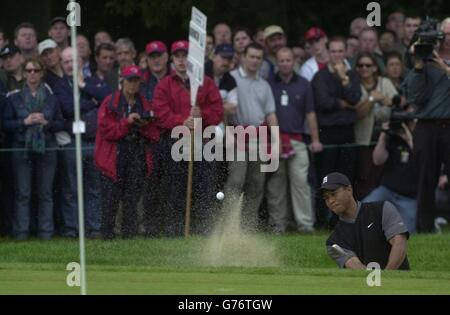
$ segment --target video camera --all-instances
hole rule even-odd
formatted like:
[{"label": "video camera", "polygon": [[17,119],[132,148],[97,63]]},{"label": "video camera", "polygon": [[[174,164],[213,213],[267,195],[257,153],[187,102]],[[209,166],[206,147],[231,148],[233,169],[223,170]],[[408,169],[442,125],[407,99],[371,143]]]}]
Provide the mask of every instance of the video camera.
[{"label": "video camera", "polygon": [[414,48],[415,56],[425,61],[430,61],[433,57],[433,52],[436,48],[439,42],[445,38],[444,34],[440,31],[440,25],[439,21],[435,19],[431,19],[427,17],[425,21],[424,20],[417,30],[412,42],[417,43]]}]

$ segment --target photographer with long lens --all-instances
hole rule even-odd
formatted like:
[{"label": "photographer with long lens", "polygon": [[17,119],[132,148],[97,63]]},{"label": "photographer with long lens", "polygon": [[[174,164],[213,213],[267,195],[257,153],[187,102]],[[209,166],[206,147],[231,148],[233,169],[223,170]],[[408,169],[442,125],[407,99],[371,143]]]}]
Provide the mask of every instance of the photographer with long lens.
[{"label": "photographer with long lens", "polygon": [[[395,205],[398,210],[410,233],[412,234],[416,232],[417,195],[417,183],[413,160],[413,138],[412,134],[415,127],[415,121],[411,119],[406,118],[406,113],[413,110],[412,106],[408,104],[403,107],[401,105],[401,96],[395,96],[392,101],[392,108],[385,108],[377,113],[377,118],[383,122],[382,129],[376,146],[373,152],[373,163],[378,166],[384,166],[380,183],[380,186],[373,190],[363,201],[365,203],[388,201]],[[384,109],[388,111],[386,115]]]},{"label": "photographer with long lens", "polygon": [[414,148],[413,155],[418,183],[418,200],[417,223],[418,233],[435,233],[434,220],[436,211],[435,200],[435,190],[438,184],[439,177],[442,163],[445,165],[445,173],[450,175],[450,78],[439,62],[436,51],[444,36],[439,30],[438,23],[434,20],[427,20],[422,23],[417,32],[415,41],[410,50],[414,68],[406,78],[403,86],[408,102],[415,104],[416,108],[414,115],[418,120],[414,133]]},{"label": "photographer with long lens", "polygon": [[114,236],[114,228],[116,216],[120,202],[122,202],[123,216],[122,231],[122,237],[126,239],[137,235],[138,230],[137,219],[137,205],[142,195],[146,177],[152,173],[152,154],[149,143],[159,141],[159,132],[156,122],[153,117],[151,105],[139,92],[142,74],[137,66],[129,66],[122,69],[121,74],[121,90],[114,93],[106,98],[100,108],[98,118],[98,127],[95,150],[95,162],[102,175],[102,230],[103,238],[111,240]]}]

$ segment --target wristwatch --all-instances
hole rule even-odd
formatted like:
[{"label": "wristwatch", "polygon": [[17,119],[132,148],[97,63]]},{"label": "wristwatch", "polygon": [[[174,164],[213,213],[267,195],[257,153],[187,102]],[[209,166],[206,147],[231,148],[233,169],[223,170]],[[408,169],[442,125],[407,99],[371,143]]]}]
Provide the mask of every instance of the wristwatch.
[{"label": "wristwatch", "polygon": [[372,102],[371,103],[375,101],[375,98],[372,96],[370,96],[368,100],[370,101],[368,102]]}]

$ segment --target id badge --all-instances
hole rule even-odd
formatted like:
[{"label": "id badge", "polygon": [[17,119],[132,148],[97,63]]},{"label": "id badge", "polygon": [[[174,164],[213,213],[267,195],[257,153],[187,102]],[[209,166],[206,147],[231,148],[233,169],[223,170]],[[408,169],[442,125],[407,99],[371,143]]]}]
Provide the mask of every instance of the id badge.
[{"label": "id badge", "polygon": [[283,94],[281,97],[281,105],[284,106],[288,106],[289,102],[289,96],[287,94]]},{"label": "id badge", "polygon": [[405,164],[409,162],[410,154],[408,151],[402,151],[401,154],[401,162]]}]

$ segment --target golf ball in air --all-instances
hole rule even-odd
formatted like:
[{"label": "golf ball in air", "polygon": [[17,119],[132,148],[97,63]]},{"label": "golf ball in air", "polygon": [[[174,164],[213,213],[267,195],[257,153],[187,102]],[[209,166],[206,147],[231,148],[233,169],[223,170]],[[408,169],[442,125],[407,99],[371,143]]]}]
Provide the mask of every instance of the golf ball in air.
[{"label": "golf ball in air", "polygon": [[216,196],[217,199],[221,201],[223,200],[225,196],[223,192],[218,192]]}]

